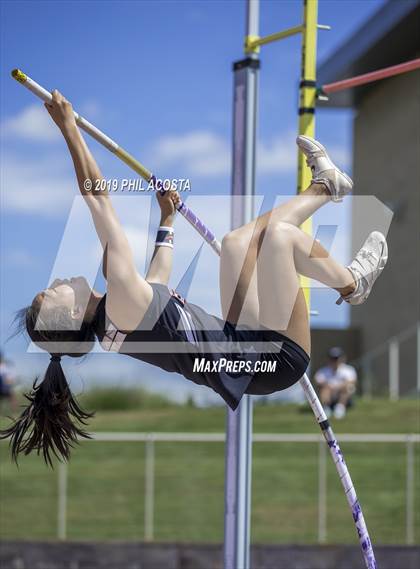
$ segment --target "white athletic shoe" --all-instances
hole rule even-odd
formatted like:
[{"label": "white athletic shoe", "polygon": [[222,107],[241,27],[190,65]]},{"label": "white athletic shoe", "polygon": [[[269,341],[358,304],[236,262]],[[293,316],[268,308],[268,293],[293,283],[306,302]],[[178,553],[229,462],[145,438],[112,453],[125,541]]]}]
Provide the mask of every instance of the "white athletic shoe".
[{"label": "white athletic shoe", "polygon": [[338,403],[337,403],[334,409],[334,418],[337,419],[341,419],[345,417],[346,413],[346,408],[344,404]]},{"label": "white athletic shoe", "polygon": [[336,167],[329,157],[324,146],[314,139],[308,136],[299,135],[296,140],[297,145],[307,158],[306,163],[311,168],[312,174],[312,183],[323,183],[327,188],[331,195],[332,201],[337,202],[341,202],[344,196],[352,191],[353,185],[351,178]]},{"label": "white athletic shoe", "polygon": [[368,297],[376,280],[384,269],[388,259],[388,248],[384,235],[377,231],[373,231],[368,237],[353,261],[348,268],[352,274],[356,283],[356,289],[352,293],[345,297],[341,296],[336,303],[341,304],[343,300],[353,305],[357,305],[363,303]]}]

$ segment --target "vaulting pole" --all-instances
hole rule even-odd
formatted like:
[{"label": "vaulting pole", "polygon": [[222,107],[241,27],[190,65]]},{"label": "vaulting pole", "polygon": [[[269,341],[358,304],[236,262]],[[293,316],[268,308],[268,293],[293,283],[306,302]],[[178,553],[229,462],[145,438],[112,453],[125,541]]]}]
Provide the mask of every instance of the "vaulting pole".
[{"label": "vaulting pole", "polygon": [[372,544],[359,500],[342,452],[324,410],[312,385],[306,373],[299,382],[305,394],[328,446],[347,500],[353,518],[362,552],[365,565],[367,569],[378,569]]},{"label": "vaulting pole", "polygon": [[[250,569],[250,528],[251,494],[252,438],[252,397],[245,394],[235,412],[227,407],[225,459],[225,512],[224,535],[224,569]],[[258,73],[259,63],[257,53],[253,52],[246,58],[234,64],[233,146],[232,171],[232,229],[238,227],[252,220],[254,216],[253,207],[253,200],[255,180],[255,167]],[[247,25],[247,37],[258,35],[259,0],[248,0]]]}]

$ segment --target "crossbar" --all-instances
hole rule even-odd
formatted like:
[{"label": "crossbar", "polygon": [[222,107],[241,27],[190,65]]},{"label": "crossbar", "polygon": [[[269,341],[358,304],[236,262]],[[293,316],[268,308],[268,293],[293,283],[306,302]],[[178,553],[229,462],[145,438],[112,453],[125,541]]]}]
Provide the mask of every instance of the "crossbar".
[{"label": "crossbar", "polygon": [[419,58],[403,63],[378,70],[335,82],[322,86],[319,94],[328,94],[359,86],[390,77],[416,70],[420,68],[420,58]]}]

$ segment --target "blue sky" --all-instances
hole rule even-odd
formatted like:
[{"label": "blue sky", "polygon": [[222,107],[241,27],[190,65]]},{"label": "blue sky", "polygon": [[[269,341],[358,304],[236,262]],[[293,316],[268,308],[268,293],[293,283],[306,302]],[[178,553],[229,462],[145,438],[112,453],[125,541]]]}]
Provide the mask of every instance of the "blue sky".
[{"label": "blue sky", "polygon": [[[46,357],[26,353],[27,342],[16,338],[5,345],[14,311],[30,302],[36,292],[48,285],[62,243],[64,232],[77,193],[71,163],[64,144],[39,102],[10,78],[10,70],[17,66],[48,89],[59,88],[80,112],[156,172],[169,177],[190,177],[192,184],[192,197],[206,221],[220,232],[227,230],[227,218],[201,196],[229,193],[232,90],[231,62],[241,58],[245,21],[245,1],[106,1],[42,2],[1,2],[1,162],[2,166],[1,221],[1,281],[0,342],[6,353],[15,360],[22,377],[45,368]],[[294,142],[297,125],[297,89],[300,54],[300,37],[293,37],[262,49],[259,112],[257,193],[266,195],[293,194],[296,184],[296,153]],[[385,2],[381,0],[355,1],[319,1],[319,22],[333,26],[331,31],[319,33],[318,62],[325,60],[352,32]],[[133,373],[149,385],[152,380],[157,389],[176,388],[181,395],[191,386],[135,362],[125,362],[94,354],[81,363],[68,364],[74,377],[130,381]],[[321,109],[317,116],[317,134],[340,165],[351,170],[351,112]],[[261,1],[260,31],[262,35],[298,24],[301,19],[302,1]],[[142,271],[150,205],[148,196],[136,196],[136,201],[121,207],[131,219],[124,219],[133,244],[140,243],[136,255]],[[203,251],[192,293],[209,310],[217,310],[217,258]],[[347,325],[347,308],[337,308],[331,292],[314,292],[313,306],[321,311],[314,326]],[[93,141],[90,145],[107,178],[130,178],[130,171]],[[196,248],[199,243],[181,220],[177,227],[176,283],[182,272],[189,244]],[[329,206],[314,222],[330,224],[332,219],[348,228],[348,208],[334,209]],[[77,245],[80,255],[96,255],[96,244],[88,227]],[[335,244],[335,254],[346,261],[348,236]]]}]

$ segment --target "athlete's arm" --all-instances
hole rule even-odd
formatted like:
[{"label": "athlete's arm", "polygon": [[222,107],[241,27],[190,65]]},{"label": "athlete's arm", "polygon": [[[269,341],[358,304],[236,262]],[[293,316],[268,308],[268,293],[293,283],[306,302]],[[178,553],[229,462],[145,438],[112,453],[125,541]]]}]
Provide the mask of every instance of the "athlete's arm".
[{"label": "athlete's arm", "polygon": [[[71,103],[65,99],[63,95],[55,89],[52,93],[52,99],[51,103],[45,103],[46,108],[51,117],[62,133],[67,143],[74,165],[80,192],[85,198],[89,206],[94,205],[99,203],[98,197],[103,196],[108,199],[108,190],[99,190],[103,176],[86,143],[76,123]],[[102,202],[106,200],[99,200]]]},{"label": "athlete's arm", "polygon": [[[107,190],[95,190],[104,178],[83,137],[75,121],[71,105],[59,92],[53,91],[51,104],[46,104],[46,108],[54,121],[60,129],[67,143],[74,165],[80,191],[89,207],[95,227],[105,253],[105,268],[108,287],[107,308],[110,317],[114,319],[114,323],[124,329],[131,329],[138,324],[139,316],[152,297],[151,288],[138,273],[135,264],[133,255],[127,238],[110,200]],[[90,186],[92,190],[86,188]]]},{"label": "athlete's arm", "polygon": [[[172,269],[173,257],[173,248],[164,246],[155,246],[153,255],[146,277],[146,281],[167,285],[169,280]],[[173,224],[176,211],[175,206],[180,199],[177,192],[171,190],[166,192],[162,195],[157,191],[157,197],[161,211],[160,227],[173,227]]]},{"label": "athlete's arm", "polygon": [[45,105],[50,115],[61,131],[66,142],[73,161],[80,192],[84,198],[91,212],[95,227],[103,248],[107,253],[107,265],[108,279],[114,275],[136,271],[132,254],[127,239],[118,219],[109,197],[107,189],[101,190],[96,188],[101,187],[101,182],[104,178],[81,133],[75,121],[71,104],[57,91],[52,92],[52,103]]}]

